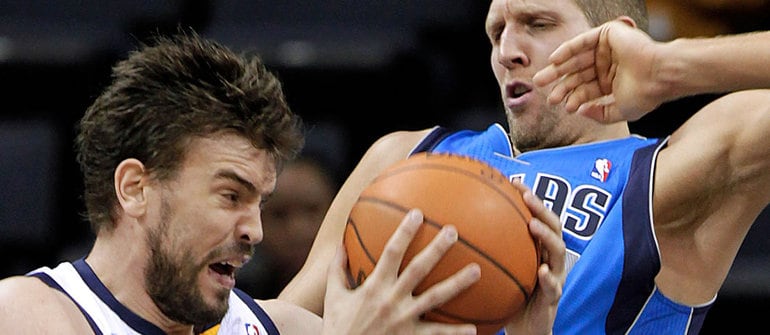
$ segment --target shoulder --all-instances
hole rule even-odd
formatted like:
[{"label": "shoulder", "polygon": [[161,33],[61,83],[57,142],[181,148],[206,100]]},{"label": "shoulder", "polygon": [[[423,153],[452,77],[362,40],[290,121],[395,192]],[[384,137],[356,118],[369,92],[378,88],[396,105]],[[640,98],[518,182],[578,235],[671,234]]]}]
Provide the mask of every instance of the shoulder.
[{"label": "shoulder", "polygon": [[395,163],[408,157],[414,148],[428,135],[436,128],[430,128],[416,131],[397,131],[389,133],[377,139],[366,151],[347,180],[346,185],[352,182],[362,182],[361,186],[368,184],[376,175],[386,168]]},{"label": "shoulder", "polygon": [[12,303],[5,303],[0,306],[0,318],[4,318],[10,316],[29,316],[30,313],[56,304],[50,304],[57,301],[56,292],[40,280],[34,277],[16,276],[0,280],[0,301]]},{"label": "shoulder", "polygon": [[322,319],[317,315],[305,309],[290,303],[276,299],[270,300],[255,300],[261,306],[270,317],[278,329],[280,333],[284,335],[301,334],[317,334],[321,333],[322,325]]},{"label": "shoulder", "polygon": [[403,130],[391,132],[381,137],[374,143],[370,149],[386,149],[401,148],[403,151],[408,152],[428,135],[436,130],[442,128],[434,127],[420,130],[410,131]]},{"label": "shoulder", "polygon": [[10,330],[14,329],[26,333],[38,333],[42,334],[52,332],[51,325],[56,325],[56,334],[76,334],[89,332],[90,328],[75,304],[64,294],[50,287],[37,278],[22,276],[17,276],[0,280],[0,305],[0,329]]}]

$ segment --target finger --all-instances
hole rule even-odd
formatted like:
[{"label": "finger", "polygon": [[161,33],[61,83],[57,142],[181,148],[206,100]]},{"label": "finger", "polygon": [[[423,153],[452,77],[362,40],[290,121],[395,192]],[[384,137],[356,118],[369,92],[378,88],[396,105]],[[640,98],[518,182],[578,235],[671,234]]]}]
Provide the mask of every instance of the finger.
[{"label": "finger", "polygon": [[528,189],[522,194],[524,201],[534,218],[537,218],[547,225],[549,229],[550,229],[554,232],[560,233],[562,228],[558,216],[545,206],[544,202]]},{"label": "finger", "polygon": [[348,290],[348,280],[346,268],[347,266],[347,255],[344,248],[341,244],[337,249],[333,260],[328,266],[326,291],[328,296],[332,296],[337,292]]},{"label": "finger", "polygon": [[560,232],[553,231],[549,226],[542,221],[534,217],[529,226],[530,231],[535,238],[540,242],[541,254],[543,255],[542,262],[547,263],[552,270],[557,273],[563,272],[565,259],[566,248]]},{"label": "finger", "polygon": [[596,52],[596,69],[601,90],[606,94],[612,91],[612,84],[615,74],[615,69],[613,66],[612,52],[609,41],[609,30],[611,25],[607,24],[602,26],[600,30],[599,41]]},{"label": "finger", "polygon": [[561,64],[580,53],[593,50],[596,46],[598,42],[602,26],[599,26],[578,35],[559,46],[549,57],[549,61],[554,64]]},{"label": "finger", "polygon": [[522,194],[522,198],[526,192],[531,192],[530,188],[525,185],[520,179],[512,179],[511,184]]},{"label": "finger", "polygon": [[597,81],[593,80],[591,82],[578,86],[572,91],[568,95],[565,100],[565,110],[570,113],[577,112],[580,106],[595,99],[600,98],[602,95],[600,88]]},{"label": "finger", "polygon": [[[545,86],[565,76],[572,75],[576,73],[580,74],[585,71],[590,69],[592,73],[594,73],[593,69],[595,60],[593,52],[583,52],[571,56],[570,58],[560,63],[554,63],[539,71],[533,78],[533,84],[540,86]],[[585,75],[579,75],[582,77]]]},{"label": "finger", "polygon": [[404,293],[412,292],[417,286],[428,274],[457,240],[458,236],[457,229],[453,226],[449,225],[443,227],[427,246],[416,255],[405,268],[399,277],[398,288],[399,292]]},{"label": "finger", "polygon": [[563,285],[562,274],[556,275],[547,264],[541,264],[538,270],[538,283],[539,289],[538,293],[547,304],[556,304],[562,295]]},{"label": "finger", "polygon": [[[544,202],[539,198],[525,185],[516,179],[512,184],[522,192],[522,199],[532,215],[532,218],[529,223],[529,229],[531,234],[537,239],[543,240],[546,244],[547,257],[550,258],[550,254],[555,253],[564,254],[564,243],[561,236],[562,225],[558,216],[545,206]],[[556,261],[563,262],[563,255]]]},{"label": "finger", "polygon": [[415,302],[413,306],[415,312],[421,314],[431,310],[445,303],[453,298],[479,280],[481,275],[480,265],[472,263],[467,265],[462,269],[446,279],[440,282],[435,284],[415,298]]},{"label": "finger", "polygon": [[370,276],[375,278],[392,279],[396,278],[405,253],[409,245],[416,234],[423,220],[423,215],[421,211],[417,209],[411,209],[405,216],[393,234],[389,239],[384,248],[382,254]]},{"label": "finger", "polygon": [[526,191],[523,196],[525,202],[532,213],[533,217],[529,224],[530,231],[533,236],[540,241],[541,248],[543,249],[544,261],[548,262],[550,267],[559,273],[563,272],[566,251],[564,242],[562,238],[562,225],[558,216],[545,206],[542,201],[530,191]]},{"label": "finger", "polygon": [[622,32],[628,29],[635,29],[631,23],[624,20],[617,19],[606,23],[597,28],[599,31],[595,55],[596,59],[596,67],[601,89],[606,94],[612,91],[612,83],[615,78],[616,62],[613,58],[612,39],[623,39],[625,35]]},{"label": "finger", "polygon": [[584,103],[578,107],[576,113],[595,120],[601,123],[609,123],[618,121],[618,119],[612,115],[616,115],[613,111],[617,110],[614,95],[611,94],[605,95]]},{"label": "finger", "polygon": [[[553,88],[548,97],[548,102],[552,104],[557,104],[565,100],[572,95],[571,93],[577,90],[586,90],[586,87],[598,87],[597,82],[596,73],[593,67],[587,67],[581,71],[569,74],[563,77]],[[589,92],[597,91],[594,89]]]},{"label": "finger", "polygon": [[546,86],[552,83],[558,79],[562,76],[555,65],[551,64],[542,69],[536,73],[533,77],[533,83],[537,86]]}]

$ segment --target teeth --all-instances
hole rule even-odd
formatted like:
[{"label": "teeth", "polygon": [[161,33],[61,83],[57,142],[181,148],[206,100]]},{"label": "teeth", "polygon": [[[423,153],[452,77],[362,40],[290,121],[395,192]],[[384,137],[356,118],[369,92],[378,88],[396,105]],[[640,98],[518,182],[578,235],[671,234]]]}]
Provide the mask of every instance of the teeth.
[{"label": "teeth", "polygon": [[227,266],[235,268],[239,268],[240,266],[235,263],[230,262],[226,261],[227,262],[219,262],[218,264],[222,265],[223,266]]},{"label": "teeth", "polygon": [[221,261],[216,264],[218,264],[222,266],[229,266],[237,269],[241,267],[245,264],[250,260],[250,257],[246,256],[236,259],[235,258],[231,260]]},{"label": "teeth", "polygon": [[520,95],[526,93],[528,90],[528,88],[523,86],[518,86],[514,88],[514,94],[516,95]]}]

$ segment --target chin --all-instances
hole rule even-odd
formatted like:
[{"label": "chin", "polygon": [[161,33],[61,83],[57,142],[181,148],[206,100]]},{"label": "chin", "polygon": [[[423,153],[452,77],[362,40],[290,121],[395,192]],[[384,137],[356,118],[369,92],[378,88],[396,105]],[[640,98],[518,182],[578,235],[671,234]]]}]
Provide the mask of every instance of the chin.
[{"label": "chin", "polygon": [[229,296],[230,290],[221,290],[214,293],[216,294],[205,297],[203,303],[206,305],[204,309],[210,311],[207,313],[210,317],[214,317],[220,320],[226,314],[229,307]]},{"label": "chin", "polygon": [[227,306],[229,296],[232,291],[232,289],[227,288],[219,286],[217,287],[210,287],[201,291],[204,300],[206,304],[212,307],[222,305]]}]

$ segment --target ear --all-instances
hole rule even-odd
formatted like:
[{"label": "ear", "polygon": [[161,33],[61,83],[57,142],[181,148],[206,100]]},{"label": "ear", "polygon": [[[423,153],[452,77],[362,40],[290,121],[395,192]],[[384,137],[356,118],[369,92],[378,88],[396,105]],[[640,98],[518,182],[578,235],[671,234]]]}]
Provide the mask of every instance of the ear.
[{"label": "ear", "polygon": [[630,27],[637,28],[637,24],[636,23],[631,17],[627,16],[621,16],[616,19],[616,20],[621,22],[630,26]]},{"label": "ear", "polygon": [[114,185],[117,198],[124,213],[129,216],[134,217],[142,216],[146,210],[146,199],[145,190],[147,177],[143,162],[133,158],[122,161],[115,170],[114,179]]}]

